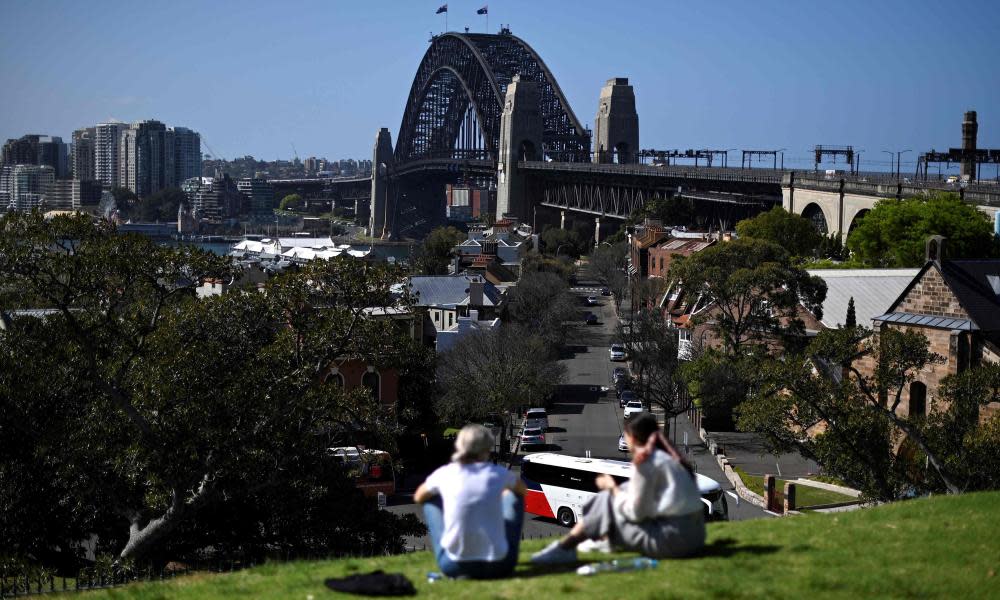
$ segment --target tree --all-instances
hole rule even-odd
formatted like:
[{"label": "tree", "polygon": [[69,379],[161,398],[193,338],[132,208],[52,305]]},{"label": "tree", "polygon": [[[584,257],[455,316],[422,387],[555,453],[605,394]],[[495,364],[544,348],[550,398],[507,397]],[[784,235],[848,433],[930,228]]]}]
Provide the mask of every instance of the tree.
[{"label": "tree", "polygon": [[502,321],[524,327],[524,331],[530,331],[544,342],[550,355],[563,345],[566,332],[565,322],[575,318],[575,299],[569,292],[567,283],[556,274],[547,272],[529,272],[523,274],[516,287],[511,289],[503,306]]},{"label": "tree", "polygon": [[571,283],[575,277],[576,272],[576,268],[573,261],[568,257],[548,257],[538,253],[529,253],[522,259],[521,266],[521,276],[523,277],[529,273],[537,272],[542,273],[554,273],[566,283]]},{"label": "tree", "polygon": [[576,230],[569,230],[553,227],[549,227],[542,232],[539,237],[541,247],[541,251],[545,254],[559,256],[579,257],[582,252],[586,250],[587,243],[581,239],[580,233]]},{"label": "tree", "polygon": [[414,264],[419,272],[426,275],[443,275],[448,273],[451,260],[455,254],[454,247],[466,239],[466,235],[453,226],[438,227],[431,231],[417,250]]},{"label": "tree", "polygon": [[544,341],[521,327],[505,325],[497,329],[472,332],[463,337],[450,349],[439,357],[437,375],[440,393],[437,405],[438,413],[450,423],[459,424],[470,420],[503,417],[505,428],[510,426],[508,413],[527,406],[538,406],[545,403],[565,377],[565,367],[549,356]]},{"label": "tree", "polygon": [[845,323],[845,327],[852,328],[857,326],[856,312],[854,298],[851,296],[848,303],[846,316]]},{"label": "tree", "polygon": [[301,208],[303,204],[303,198],[298,194],[292,194],[285,195],[280,202],[279,207],[280,210],[291,211],[297,210]]},{"label": "tree", "polygon": [[1000,257],[1000,242],[994,236],[989,219],[973,205],[964,202],[954,194],[939,194],[926,199],[914,198],[902,200],[890,199],[880,200],[871,211],[864,216],[848,237],[847,244],[856,259],[867,267],[918,267],[923,265],[925,258],[925,243],[930,236],[941,235],[948,239],[944,247],[945,259]]},{"label": "tree", "polygon": [[809,220],[800,215],[788,212],[778,205],[771,210],[737,223],[736,230],[740,238],[753,238],[765,240],[777,244],[783,248],[793,257],[800,257],[805,258],[813,256],[822,242],[823,238]]},{"label": "tree", "polygon": [[144,558],[165,560],[206,547],[262,552],[275,544],[296,551],[333,552],[359,547],[380,551],[400,548],[400,536],[421,530],[416,521],[379,513],[387,526],[365,532],[355,527],[375,518],[376,508],[358,497],[342,469],[330,463],[326,447],[366,442],[391,448],[396,426],[365,390],[348,391],[322,382],[331,363],[351,356],[377,366],[405,368],[415,343],[391,321],[373,316],[381,308],[408,306],[409,297],[398,299],[393,289],[403,274],[392,267],[344,259],[313,264],[269,282],[265,293],[247,289],[199,300],[193,290],[203,278],[229,276],[229,261],[191,247],[163,247],[141,236],[118,235],[109,223],[93,223],[84,217],[61,217],[47,221],[38,214],[8,213],[0,221],[0,307],[46,307],[53,311],[44,319],[4,316],[5,330],[0,332],[0,438],[10,442],[0,446],[0,485],[5,491],[0,509],[0,545],[16,554],[40,556],[59,546],[65,552],[93,532],[99,536],[100,551],[116,553],[121,560]]},{"label": "tree", "polygon": [[[927,340],[920,333],[884,328],[877,337],[863,327],[822,331],[809,345],[804,355],[760,362],[755,389],[740,408],[739,428],[763,433],[775,451],[794,449],[823,465],[826,470],[863,492],[869,500],[890,501],[916,493],[944,491],[951,493],[998,485],[996,473],[982,473],[984,466],[996,464],[995,454],[1000,448],[996,417],[984,426],[979,425],[980,408],[1000,398],[1000,365],[976,367],[942,382],[932,415],[902,415],[899,409],[903,392],[925,365],[942,360],[928,350]],[[858,366],[862,358],[875,365],[872,374],[863,373]]]},{"label": "tree", "polygon": [[589,261],[590,270],[603,284],[607,286],[614,296],[616,310],[619,309],[628,285],[628,279],[625,272],[628,259],[627,252],[629,247],[625,241],[612,245],[600,244],[591,253]]},{"label": "tree", "polygon": [[129,214],[134,207],[138,204],[139,198],[131,189],[119,187],[113,187],[111,192],[114,199],[116,208],[123,214]]},{"label": "tree", "polygon": [[141,200],[133,211],[132,216],[144,222],[176,221],[179,206],[188,202],[186,196],[180,188],[166,188],[146,197]]},{"label": "tree", "polygon": [[793,265],[788,253],[776,244],[762,240],[750,238],[717,244],[687,257],[678,257],[671,265],[669,278],[682,284],[692,298],[700,297],[699,304],[709,307],[693,320],[697,323],[704,323],[711,319],[714,328],[722,339],[725,352],[731,356],[743,355],[744,345],[764,345],[775,342],[792,343],[804,335],[804,324],[798,315],[801,305],[821,318],[821,306],[826,294],[826,286],[822,280]]},{"label": "tree", "polygon": [[707,430],[720,431],[732,431],[734,424],[734,417],[740,404],[745,400],[752,384],[757,354],[749,356],[727,356],[715,349],[708,348],[680,366],[680,377],[685,382],[691,398],[697,401],[703,412],[704,426]]},{"label": "tree", "polygon": [[617,336],[625,346],[631,363],[631,368],[637,378],[637,386],[641,397],[662,409],[668,419],[685,411],[690,407],[689,396],[682,391],[683,384],[679,377],[678,342],[678,333],[662,310],[640,310],[634,315],[628,327],[619,323]]}]

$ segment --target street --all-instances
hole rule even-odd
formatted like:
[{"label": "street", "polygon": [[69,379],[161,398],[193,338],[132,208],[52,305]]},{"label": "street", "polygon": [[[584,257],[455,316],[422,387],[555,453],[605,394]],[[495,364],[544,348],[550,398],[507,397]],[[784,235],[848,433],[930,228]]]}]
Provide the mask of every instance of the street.
[{"label": "street", "polygon": [[[592,457],[628,460],[627,453],[618,451],[617,446],[623,423],[623,416],[610,383],[610,375],[613,368],[627,363],[609,361],[609,347],[617,326],[617,320],[611,296],[601,296],[599,283],[582,281],[570,290],[579,300],[579,319],[567,324],[568,344],[561,362],[566,368],[566,378],[548,410],[550,427],[546,434],[547,448],[530,448],[530,452],[545,451],[584,457],[589,450]],[[678,448],[682,450],[683,434],[687,431],[689,444],[689,457],[699,473],[715,480],[729,492],[733,490],[718,464],[683,414],[673,422]],[[567,530],[550,519],[526,515],[523,535],[531,538],[566,534]],[[730,521],[767,517],[763,510],[746,502],[738,502],[734,492],[727,495]],[[422,518],[419,509],[410,499],[411,489],[393,499],[387,510],[399,513],[414,513]],[[418,548],[429,546],[430,540],[426,537],[407,540],[407,544]],[[598,324],[588,325],[582,321],[587,310],[598,316]],[[592,295],[597,296],[599,305],[586,307],[585,298]],[[521,450],[510,465],[514,471],[519,469],[519,457],[527,452]]]}]

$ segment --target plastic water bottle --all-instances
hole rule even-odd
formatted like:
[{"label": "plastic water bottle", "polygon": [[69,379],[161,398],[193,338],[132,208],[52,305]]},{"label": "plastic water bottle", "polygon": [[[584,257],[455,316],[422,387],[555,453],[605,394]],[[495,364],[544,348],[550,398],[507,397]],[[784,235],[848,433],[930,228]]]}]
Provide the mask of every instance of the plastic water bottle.
[{"label": "plastic water bottle", "polygon": [[427,572],[427,583],[434,583],[439,580],[443,579],[443,574],[438,572]]},{"label": "plastic water bottle", "polygon": [[594,563],[582,566],[577,569],[577,575],[589,576],[604,572],[617,572],[650,569],[658,567],[658,560],[644,557],[639,557],[634,559],[619,559],[598,563]]}]

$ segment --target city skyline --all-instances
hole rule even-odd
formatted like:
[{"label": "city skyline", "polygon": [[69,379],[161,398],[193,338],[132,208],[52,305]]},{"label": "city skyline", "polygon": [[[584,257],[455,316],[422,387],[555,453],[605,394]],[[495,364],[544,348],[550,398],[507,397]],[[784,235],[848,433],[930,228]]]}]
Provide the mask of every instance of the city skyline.
[{"label": "city skyline", "polygon": [[[733,2],[701,7],[637,1],[616,12],[589,1],[566,7],[510,1],[490,4],[490,33],[504,24],[535,48],[559,82],[579,120],[592,127],[600,85],[607,77],[626,76],[635,87],[642,147],[786,148],[786,164],[792,166],[816,144],[850,144],[863,151],[862,166],[888,167],[883,150],[913,150],[903,158],[904,170],[924,151],[959,146],[959,122],[965,109],[979,111],[979,147],[1000,147],[1000,80],[989,76],[990,57],[1000,55],[1000,42],[991,29],[1000,16],[1000,6],[968,0],[944,14],[931,2],[887,2],[873,8],[854,2],[841,3],[836,10],[765,3],[750,10]],[[74,130],[114,118],[129,122],[147,118],[183,123],[202,134],[203,152],[228,159],[249,154],[262,159],[317,156],[331,158],[368,156],[377,128],[387,126],[395,139],[412,78],[431,33],[444,30],[444,16],[434,14],[438,1],[372,6],[307,3],[282,8],[260,3],[201,6],[190,2],[154,8],[110,2],[91,7],[64,3],[4,5],[0,10],[7,22],[20,24],[0,41],[0,99],[6,108],[0,118],[0,140],[35,133],[71,139]],[[449,3],[450,30],[483,32],[486,19],[474,13],[481,3],[465,0]],[[129,27],[109,27],[117,19],[127,19]],[[135,29],[155,33],[136,37]]]}]

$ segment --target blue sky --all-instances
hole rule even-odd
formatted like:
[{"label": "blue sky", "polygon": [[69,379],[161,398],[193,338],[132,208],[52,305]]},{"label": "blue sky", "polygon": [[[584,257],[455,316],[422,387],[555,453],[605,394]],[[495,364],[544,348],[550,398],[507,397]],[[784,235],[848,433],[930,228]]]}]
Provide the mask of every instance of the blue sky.
[{"label": "blue sky", "polygon": [[[635,86],[642,147],[787,148],[787,162],[806,157],[814,144],[851,144],[864,150],[862,167],[888,161],[882,149],[912,149],[911,162],[919,151],[959,146],[963,110],[979,111],[979,147],[1000,147],[1000,2],[897,0],[814,2],[759,0],[755,2],[628,1],[448,0],[450,29],[482,31],[486,23],[474,11],[489,2],[491,32],[504,23],[535,48],[551,69],[581,121],[592,125],[600,87],[608,77],[627,76]],[[100,0],[83,2],[0,0],[0,140],[30,132],[70,137],[71,130],[112,117],[127,121],[148,117],[198,130],[213,153],[228,158],[250,154],[260,158],[291,157],[293,143],[300,156],[368,157],[377,127],[388,126],[395,139],[413,74],[428,44],[429,33],[444,30],[444,19],[434,11],[445,0],[412,0],[292,2],[163,2]]]}]

